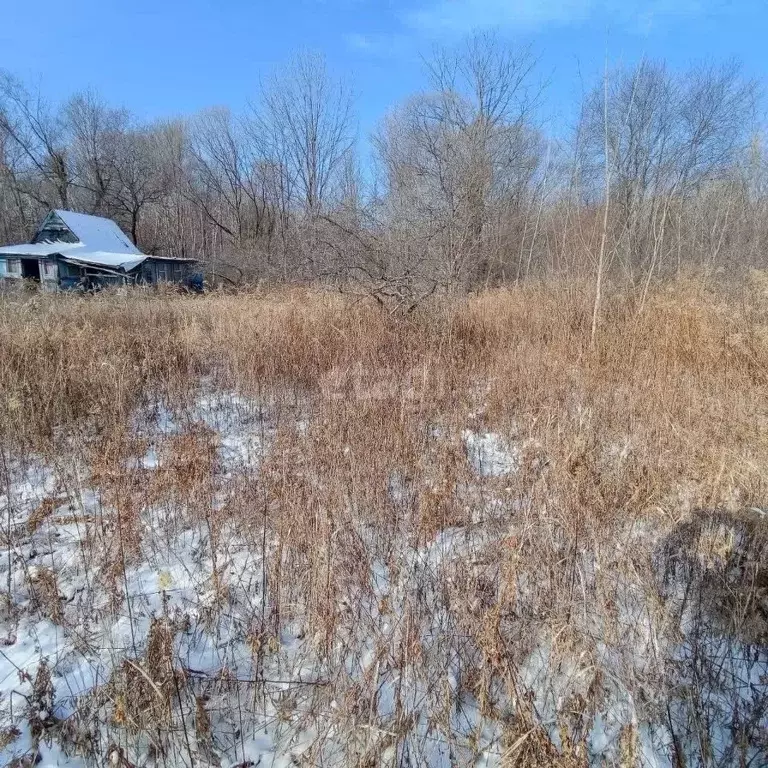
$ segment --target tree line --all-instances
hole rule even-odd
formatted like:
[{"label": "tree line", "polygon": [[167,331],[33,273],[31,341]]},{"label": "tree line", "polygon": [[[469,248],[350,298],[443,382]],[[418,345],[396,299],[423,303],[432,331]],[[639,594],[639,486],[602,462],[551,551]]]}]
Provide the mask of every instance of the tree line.
[{"label": "tree line", "polygon": [[320,56],[303,53],[261,85],[255,101],[239,114],[218,106],[187,118],[145,123],[87,91],[55,105],[7,72],[0,72],[0,242],[26,240],[46,210],[59,207],[115,218],[145,252],[202,259],[212,274],[228,282],[320,280],[358,288],[381,299],[409,303],[437,290],[475,288],[550,274],[587,275],[621,280],[643,297],[652,281],[691,266],[711,272],[765,265],[768,236],[768,170],[759,118],[759,89],[733,61],[675,72],[658,61],[643,60],[631,67],[610,68],[583,96],[576,124],[557,134],[539,118],[542,95],[534,53],[505,44],[493,34],[477,34],[424,60],[428,86],[388,111],[371,137],[371,162],[362,165],[353,95],[348,84],[333,76]]}]

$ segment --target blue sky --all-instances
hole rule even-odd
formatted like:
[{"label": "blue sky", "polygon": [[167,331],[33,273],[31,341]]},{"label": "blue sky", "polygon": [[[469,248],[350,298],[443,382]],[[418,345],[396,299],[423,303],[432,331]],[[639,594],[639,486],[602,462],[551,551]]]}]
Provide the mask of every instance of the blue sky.
[{"label": "blue sky", "polygon": [[768,84],[768,2],[764,0],[406,0],[131,0],[69,0],[64,4],[50,0],[0,0],[0,66],[37,85],[50,97],[59,98],[87,88],[95,88],[115,105],[124,106],[146,119],[187,114],[208,106],[224,104],[239,108],[256,95],[259,80],[301,48],[324,52],[333,70],[351,79],[357,98],[361,137],[365,139],[387,107],[424,85],[419,56],[438,44],[449,44],[476,28],[494,28],[515,44],[532,45],[539,58],[539,77],[549,83],[541,118],[553,127],[565,125],[572,117],[582,87],[600,77],[606,54],[612,64],[631,63],[643,56],[664,59],[675,68],[705,59],[740,58],[747,74]]}]

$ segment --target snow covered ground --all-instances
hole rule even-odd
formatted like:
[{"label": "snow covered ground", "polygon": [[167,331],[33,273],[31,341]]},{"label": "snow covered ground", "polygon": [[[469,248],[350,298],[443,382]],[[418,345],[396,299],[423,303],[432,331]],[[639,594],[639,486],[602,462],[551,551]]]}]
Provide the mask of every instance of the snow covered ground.
[{"label": "snow covered ground", "polygon": [[[514,548],[520,534],[518,516],[528,500],[505,497],[505,480],[523,469],[522,449],[494,431],[434,429],[429,439],[461,445],[469,479],[452,493],[470,512],[468,524],[447,525],[419,540],[393,537],[383,548],[378,531],[350,512],[348,531],[330,530],[328,536],[354,536],[365,578],[349,581],[348,593],[324,605],[322,584],[309,584],[304,605],[275,599],[281,539],[262,522],[257,481],[281,428],[267,404],[229,392],[206,392],[185,413],[157,407],[151,415],[137,413],[132,436],[135,453],[106,462],[101,481],[82,450],[53,463],[40,456],[16,457],[0,500],[6,546],[0,561],[0,581],[5,588],[0,627],[0,739],[2,764],[103,765],[106,758],[123,765],[510,765],[536,738],[591,765],[696,765],[704,732],[711,765],[736,765],[740,756],[762,765],[768,745],[750,735],[768,727],[768,652],[765,646],[727,636],[693,621],[690,603],[666,615],[619,552],[608,562],[585,550],[574,558],[574,589],[593,594],[612,582],[612,616],[574,616],[569,627],[551,627],[543,618],[529,617],[535,631],[516,641],[521,657],[503,676],[505,632],[537,602],[537,562],[511,572],[515,559],[499,560],[499,546]],[[385,489],[395,509],[406,507],[421,490],[394,466]],[[471,640],[466,623],[481,621],[491,628],[482,643]],[[190,514],[181,490],[210,510],[212,515]],[[306,618],[310,610],[327,615],[328,636]],[[646,541],[656,532],[632,529],[625,542]],[[570,721],[566,715],[577,700],[593,703]],[[503,590],[512,612],[494,614]],[[299,437],[307,433],[303,417],[293,424]],[[477,596],[461,607],[469,583]],[[160,489],[166,473],[174,478],[168,491]]]}]

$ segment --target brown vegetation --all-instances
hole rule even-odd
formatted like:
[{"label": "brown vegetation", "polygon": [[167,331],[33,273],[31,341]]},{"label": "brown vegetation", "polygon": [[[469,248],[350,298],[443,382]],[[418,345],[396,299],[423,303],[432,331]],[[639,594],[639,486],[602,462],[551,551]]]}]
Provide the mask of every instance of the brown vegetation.
[{"label": "brown vegetation", "polygon": [[586,88],[574,126],[552,126],[542,117],[540,75],[533,52],[482,33],[425,59],[424,88],[390,109],[371,137],[371,162],[366,166],[357,143],[351,88],[331,74],[320,56],[301,55],[263,84],[242,114],[219,108],[171,121],[145,125],[91,93],[74,94],[61,104],[48,102],[9,73],[0,72],[0,243],[25,242],[49,207],[61,207],[115,218],[145,252],[201,259],[212,281],[243,285],[256,282],[334,285],[405,309],[442,290],[475,290],[536,277],[570,277],[619,281],[644,304],[653,283],[692,267],[707,274],[765,266],[768,177],[764,132],[759,122],[759,89],[732,61],[678,72],[648,58],[631,67],[606,67],[604,81]]},{"label": "brown vegetation", "polygon": [[[768,472],[768,325],[763,274],[746,281],[711,282],[682,278],[650,291],[643,305],[606,285],[602,331],[590,347],[593,293],[586,282],[533,282],[467,297],[435,296],[405,316],[337,293],[296,289],[190,298],[133,293],[126,296],[5,298],[0,315],[0,423],[5,486],[10,487],[39,459],[55,468],[57,490],[30,508],[32,523],[8,527],[7,546],[20,555],[60,530],[77,530],[76,558],[28,574],[32,603],[13,601],[17,623],[27,611],[51,618],[89,654],[87,606],[130,622],[129,648],[116,649],[114,678],[82,701],[60,736],[70,748],[99,762],[107,738],[136,762],[146,732],[153,749],[188,764],[197,750],[225,752],[227,713],[237,700],[241,718],[270,709],[282,727],[313,730],[303,760],[358,765],[421,763],[439,741],[461,765],[487,750],[507,765],[583,765],[590,761],[591,729],[623,689],[631,693],[634,711],[617,732],[608,764],[638,765],[640,726],[651,721],[666,729],[668,755],[718,766],[766,753],[761,737],[767,690],[757,686],[751,704],[713,705],[712,687],[725,687],[723,659],[745,654],[757,679],[766,666],[768,587],[763,513]],[[174,638],[223,633],[235,614],[251,670],[203,672],[174,651]],[[195,402],[231,392],[234,422],[251,426],[256,458],[228,460],[226,436],[202,421]],[[175,583],[165,569],[185,531],[204,531],[194,605],[172,604]],[[504,472],[477,472],[466,431],[499,434],[511,458]],[[130,572],[154,562],[165,613],[148,624]],[[294,680],[286,638],[293,637],[317,675],[312,686],[270,688],[272,678]],[[61,592],[73,569],[85,568],[87,598],[68,601]],[[469,700],[481,715],[470,733],[457,730],[456,717]],[[547,680],[527,678],[536,653],[546,653]],[[250,571],[232,570],[241,550],[254,560]],[[156,446],[157,467],[141,464],[150,441]],[[101,499],[83,514],[86,487]],[[559,692],[549,716],[544,691]],[[168,417],[177,425],[172,431],[155,430]],[[415,710],[408,690],[420,690]],[[243,591],[246,574],[258,584]]]},{"label": "brown vegetation", "polygon": [[[731,64],[679,73],[651,61],[607,73],[584,98],[575,130],[559,142],[541,126],[532,56],[480,35],[427,61],[428,87],[388,113],[373,137],[374,166],[364,175],[356,157],[351,96],[316,57],[303,57],[269,83],[245,115],[216,110],[172,123],[144,126],[90,94],[49,105],[8,74],[0,74],[0,240],[24,240],[47,206],[114,216],[146,252],[199,258],[228,288],[192,298],[157,290],[85,297],[5,291],[0,296],[0,490],[3,660],[18,667],[19,687],[0,700],[0,740],[17,765],[32,765],[50,742],[94,765],[243,765],[268,753],[304,765],[609,765],[742,766],[768,763],[768,569],[765,523],[768,469],[768,279],[765,273],[768,165],[755,112],[758,89]],[[51,636],[32,655],[18,656],[26,638]]]}]

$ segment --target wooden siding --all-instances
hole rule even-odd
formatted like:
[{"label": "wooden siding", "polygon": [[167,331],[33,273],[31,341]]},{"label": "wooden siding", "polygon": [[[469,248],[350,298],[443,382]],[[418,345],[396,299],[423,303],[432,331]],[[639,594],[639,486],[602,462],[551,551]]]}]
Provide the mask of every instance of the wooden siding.
[{"label": "wooden siding", "polygon": [[[99,268],[71,264],[53,255],[53,257],[38,259],[40,282],[47,291],[58,286],[65,288],[75,288],[85,274],[91,275],[102,285],[133,283],[151,285],[162,283],[185,283],[195,272],[198,266],[194,263],[149,258],[133,271],[123,275],[112,272],[102,272]],[[8,273],[7,262],[22,262],[19,257],[0,256],[0,278],[20,279],[22,275],[21,268],[18,272]]]},{"label": "wooden siding", "polygon": [[34,243],[50,242],[75,243],[79,242],[78,238],[72,231],[56,213],[51,212],[46,218],[32,241]]},{"label": "wooden siding", "polygon": [[194,264],[183,262],[177,262],[162,260],[156,260],[149,257],[136,271],[136,278],[137,282],[147,284],[154,284],[164,282],[168,282],[179,283],[185,281],[194,271]]}]

